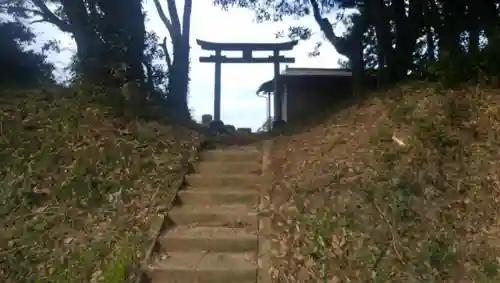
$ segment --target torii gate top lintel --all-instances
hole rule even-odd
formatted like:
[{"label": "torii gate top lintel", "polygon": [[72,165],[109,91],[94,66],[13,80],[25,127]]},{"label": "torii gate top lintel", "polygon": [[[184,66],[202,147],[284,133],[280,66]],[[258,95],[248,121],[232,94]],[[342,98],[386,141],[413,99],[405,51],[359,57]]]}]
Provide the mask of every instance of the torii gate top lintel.
[{"label": "torii gate top lintel", "polygon": [[217,50],[232,51],[247,50],[249,49],[255,51],[275,51],[273,50],[287,51],[291,50],[296,46],[298,42],[297,40],[279,43],[231,43],[211,42],[197,39],[197,44],[204,50]]}]

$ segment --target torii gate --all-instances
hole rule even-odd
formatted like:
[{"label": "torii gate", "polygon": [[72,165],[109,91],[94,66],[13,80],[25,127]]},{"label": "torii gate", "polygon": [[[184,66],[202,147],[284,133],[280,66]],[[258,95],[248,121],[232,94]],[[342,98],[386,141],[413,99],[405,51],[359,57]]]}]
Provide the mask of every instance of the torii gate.
[{"label": "torii gate", "polygon": [[[281,43],[219,43],[203,41],[198,39],[197,42],[203,50],[211,51],[215,51],[215,55],[199,58],[200,62],[215,63],[214,105],[214,121],[217,126],[222,125],[221,116],[221,63],[274,63],[274,114],[273,127],[283,122],[282,115],[282,98],[283,92],[278,84],[279,70],[279,63],[294,63],[296,58],[281,56],[279,51],[287,51],[291,50],[297,45],[298,41],[292,41]],[[242,51],[242,57],[229,57],[222,55],[222,51]],[[266,57],[253,57],[253,51],[272,51],[273,55]]]}]

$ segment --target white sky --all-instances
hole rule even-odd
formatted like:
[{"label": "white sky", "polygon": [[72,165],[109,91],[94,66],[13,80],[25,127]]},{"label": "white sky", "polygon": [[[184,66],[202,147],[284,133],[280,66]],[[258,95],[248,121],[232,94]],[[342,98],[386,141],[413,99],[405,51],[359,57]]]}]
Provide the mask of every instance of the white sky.
[{"label": "white sky", "polygon": [[[242,9],[232,9],[223,12],[220,7],[214,7],[209,0],[199,1],[193,1],[191,35],[191,77],[189,101],[189,105],[193,112],[193,117],[199,120],[204,113],[213,114],[214,63],[200,63],[198,57],[210,55],[210,51],[202,51],[196,43],[196,39],[219,42],[273,42],[286,41],[286,38],[276,39],[275,35],[277,31],[285,29],[294,23],[293,19],[278,23],[254,23],[254,12]],[[251,127],[254,131],[261,126],[266,118],[266,99],[256,96],[256,91],[260,84],[273,78],[273,64],[222,64],[222,119],[225,124],[232,124],[238,127]],[[337,61],[340,57],[330,44],[325,42],[320,49],[320,55],[313,58],[308,57],[308,52],[312,51],[316,41],[322,39],[322,34],[317,31],[309,42],[300,42],[292,52],[284,52],[284,55],[296,57],[296,63],[287,66],[293,67],[316,67],[333,68],[338,67]],[[69,62],[69,58],[76,46],[69,36],[58,31],[54,26],[47,24],[35,24],[34,30],[38,37],[36,46],[40,46],[49,39],[55,38],[61,41],[64,51],[59,54],[51,54],[50,59],[58,67],[57,76],[63,78],[67,76],[62,70]],[[148,30],[153,30],[162,38],[169,34],[159,18],[152,0],[144,0],[144,7],[147,13],[148,20],[146,24]],[[300,20],[301,24],[317,29],[314,20],[311,16]],[[177,0],[179,12],[182,12],[183,0]],[[264,56],[271,55],[263,53]],[[285,68],[284,63],[281,68]]]}]

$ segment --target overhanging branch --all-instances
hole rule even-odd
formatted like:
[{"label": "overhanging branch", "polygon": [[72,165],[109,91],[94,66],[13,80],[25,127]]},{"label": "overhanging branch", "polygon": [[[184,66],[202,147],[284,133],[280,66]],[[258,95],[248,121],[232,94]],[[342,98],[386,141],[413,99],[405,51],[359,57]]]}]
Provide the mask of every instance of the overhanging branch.
[{"label": "overhanging branch", "polygon": [[42,17],[42,21],[45,21],[53,24],[57,26],[61,31],[66,32],[72,32],[72,29],[70,24],[56,16],[47,6],[44,1],[45,0],[31,0],[32,2],[40,11],[36,12],[32,11],[33,13]]},{"label": "overhanging branch", "polygon": [[314,18],[317,23],[327,39],[334,47],[338,53],[349,58],[350,51],[346,43],[346,40],[340,37],[336,36],[334,31],[332,25],[328,19],[322,17],[317,0],[309,0],[312,7],[313,13]]}]

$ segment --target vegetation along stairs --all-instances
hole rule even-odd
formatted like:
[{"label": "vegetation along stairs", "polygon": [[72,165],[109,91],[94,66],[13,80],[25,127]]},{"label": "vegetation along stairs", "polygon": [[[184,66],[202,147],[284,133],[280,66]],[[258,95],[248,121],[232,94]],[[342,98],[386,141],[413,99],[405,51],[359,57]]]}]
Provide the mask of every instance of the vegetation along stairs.
[{"label": "vegetation along stairs", "polygon": [[259,279],[259,242],[258,233],[259,227],[258,209],[260,197],[259,189],[262,182],[262,153],[257,147],[248,145],[232,146],[217,145],[209,149],[200,151],[197,163],[192,164],[192,170],[185,178],[185,184],[179,191],[166,219],[168,222],[160,233],[157,240],[158,250],[145,269],[150,283],[238,283],[263,282]]}]

